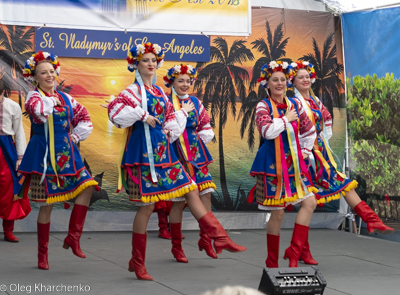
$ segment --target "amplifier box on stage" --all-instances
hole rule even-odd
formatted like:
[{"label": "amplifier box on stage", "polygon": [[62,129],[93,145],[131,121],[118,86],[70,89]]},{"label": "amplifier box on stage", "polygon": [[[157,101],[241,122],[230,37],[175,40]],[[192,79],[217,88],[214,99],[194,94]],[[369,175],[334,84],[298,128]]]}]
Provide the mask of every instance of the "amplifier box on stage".
[{"label": "amplifier box on stage", "polygon": [[325,280],[317,268],[313,266],[309,267],[289,268],[264,268],[258,291],[263,292],[263,293],[269,295],[294,294],[313,295],[322,295],[327,284]]}]

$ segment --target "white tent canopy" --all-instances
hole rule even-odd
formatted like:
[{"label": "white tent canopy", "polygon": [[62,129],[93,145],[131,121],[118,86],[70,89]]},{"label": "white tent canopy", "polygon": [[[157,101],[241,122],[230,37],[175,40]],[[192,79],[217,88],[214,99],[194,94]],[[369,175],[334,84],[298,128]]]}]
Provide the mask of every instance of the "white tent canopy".
[{"label": "white tent canopy", "polygon": [[326,11],[325,6],[321,1],[309,0],[257,0],[253,0],[251,1],[252,7],[268,7],[277,8],[294,9],[299,10],[320,11]]},{"label": "white tent canopy", "polygon": [[251,4],[254,7],[271,7],[276,8],[295,9],[299,10],[322,11],[327,11],[326,6],[330,9],[341,13],[344,12],[348,12],[356,10],[361,10],[381,8],[391,6],[396,6],[400,5],[400,0],[334,0],[252,0]]},{"label": "white tent canopy", "polygon": [[381,8],[391,6],[395,6],[400,5],[400,1],[398,0],[378,0],[380,1],[374,0],[321,0],[321,2],[323,2],[328,6],[338,11],[339,12],[349,12],[357,10],[361,10]]}]

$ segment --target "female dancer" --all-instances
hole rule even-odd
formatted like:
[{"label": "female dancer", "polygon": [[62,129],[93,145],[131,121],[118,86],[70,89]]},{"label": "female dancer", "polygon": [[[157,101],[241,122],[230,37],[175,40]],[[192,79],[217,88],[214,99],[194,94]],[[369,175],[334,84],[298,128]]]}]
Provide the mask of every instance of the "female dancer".
[{"label": "female dancer", "polygon": [[290,248],[286,249],[284,259],[289,258],[289,267],[297,267],[300,254],[308,237],[310,219],[317,203],[313,193],[315,189],[312,185],[309,174],[305,165],[303,158],[307,158],[311,151],[315,138],[315,129],[301,105],[296,101],[285,96],[287,79],[291,74],[292,68],[288,63],[279,61],[271,61],[271,63],[263,65],[259,81],[261,85],[268,88],[269,96],[257,104],[256,111],[256,121],[257,127],[262,137],[262,145],[258,151],[249,175],[257,177],[257,183],[251,192],[250,197],[256,192],[256,199],[260,209],[265,210],[272,210],[271,217],[267,225],[267,242],[268,256],[266,260],[267,267],[278,267],[279,249],[279,241],[281,224],[284,214],[284,209],[287,205],[301,202],[301,207],[296,217]]},{"label": "female dancer", "polygon": [[26,79],[36,86],[35,90],[28,93],[25,104],[25,108],[31,120],[33,135],[30,140],[20,166],[19,170],[26,178],[24,185],[26,191],[31,183],[31,200],[37,203],[40,207],[37,221],[38,239],[38,267],[45,270],[49,269],[48,258],[48,247],[51,215],[54,202],[64,202],[76,197],[69,223],[69,229],[68,234],[64,241],[63,247],[67,250],[70,246],[77,257],[85,258],[85,254],[81,250],[79,241],[81,236],[91,195],[97,183],[88,172],[84,165],[76,144],[89,136],[93,128],[87,110],[70,96],[60,91],[55,91],[56,79],[60,70],[60,65],[56,56],[50,53],[39,51],[26,61],[23,74]]},{"label": "female dancer", "polygon": [[[316,193],[317,203],[324,203],[338,199],[343,195],[346,201],[353,210],[366,222],[369,233],[378,232],[385,234],[393,233],[394,229],[389,227],[384,224],[375,213],[365,202],[361,200],[355,190],[357,183],[355,180],[351,181],[344,174],[337,170],[337,165],[331,153],[328,141],[332,135],[332,119],[330,114],[318,98],[313,93],[311,87],[316,78],[315,70],[312,64],[306,61],[298,61],[290,65],[294,68],[293,79],[293,83],[295,95],[295,99],[299,101],[305,110],[308,116],[315,126],[317,133],[317,137],[312,152],[312,156],[309,160],[310,163],[309,170],[314,182],[315,186],[319,191]],[[307,264],[319,264],[313,259],[309,250],[308,240],[303,249],[300,259]]]},{"label": "female dancer", "polygon": [[[198,221],[201,227],[214,241],[214,248],[218,254],[224,249],[234,252],[244,251],[246,248],[233,243],[212,213],[206,211],[199,198],[197,187],[178,160],[171,147],[170,142],[176,140],[185,128],[179,125],[176,119],[173,107],[160,87],[153,85],[152,81],[156,70],[163,64],[164,52],[160,45],[149,43],[134,46],[130,51],[128,57],[128,69],[132,72],[137,69],[135,82],[122,91],[108,106],[109,119],[119,128],[127,128],[126,142],[123,146],[123,151],[121,159],[119,189],[124,185],[125,189],[129,192],[130,200],[135,202],[139,207],[133,223],[132,242],[132,258],[129,263],[129,271],[134,271],[138,279],[147,280],[152,280],[144,265],[147,239],[147,225],[155,203],[161,200],[174,200],[170,215],[170,224],[181,224],[182,218],[182,211],[186,201],[193,215]],[[177,261],[188,262],[180,246],[176,246],[172,251]],[[184,109],[180,109],[184,113],[188,114]],[[190,110],[194,106],[188,106]]]},{"label": "female dancer", "polygon": [[[166,87],[171,88],[170,100],[173,104],[176,116],[179,123],[184,125],[185,129],[179,139],[174,142],[173,147],[176,155],[178,155],[180,161],[184,166],[198,186],[200,198],[208,213],[211,211],[211,193],[215,190],[216,186],[213,182],[207,166],[213,162],[213,160],[206,146],[215,136],[210,124],[210,118],[204,107],[198,98],[188,95],[189,88],[197,78],[197,70],[190,65],[180,65],[176,65],[168,70],[164,80]],[[206,251],[207,255],[213,258],[218,258],[212,247],[210,239],[204,231],[200,231],[200,239],[198,243],[199,249]],[[191,102],[194,106],[194,110],[188,113],[188,116],[179,111],[187,102]],[[171,231],[172,237],[172,242],[174,245],[174,235]],[[175,237],[178,239],[179,235]]]},{"label": "female dancer", "polygon": [[26,147],[26,142],[25,135],[22,124],[22,115],[20,106],[16,103],[3,95],[5,87],[0,79],[0,185],[1,189],[0,194],[0,216],[3,220],[3,224],[4,240],[11,242],[18,242],[19,240],[13,235],[14,223],[15,220],[25,218],[31,211],[28,195],[22,193],[22,199],[18,196],[20,192],[21,188],[19,181],[22,177],[17,172]]}]

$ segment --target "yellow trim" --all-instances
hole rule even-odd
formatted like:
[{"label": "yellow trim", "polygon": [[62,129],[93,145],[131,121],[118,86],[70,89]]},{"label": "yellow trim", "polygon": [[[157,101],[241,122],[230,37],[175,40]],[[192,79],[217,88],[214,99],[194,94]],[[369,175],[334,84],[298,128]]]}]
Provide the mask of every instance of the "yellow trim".
[{"label": "yellow trim", "polygon": [[216,189],[216,185],[212,182],[209,182],[202,184],[199,186],[199,190],[200,192],[206,189],[211,188]]},{"label": "yellow trim", "polygon": [[117,191],[123,190],[122,189],[122,177],[123,177],[121,169],[122,161],[129,135],[129,128],[125,128],[124,131],[122,142],[122,144],[120,148],[117,164],[118,174]]},{"label": "yellow trim", "polygon": [[88,181],[83,183],[79,186],[73,191],[69,193],[52,197],[48,197],[46,201],[46,203],[50,204],[58,202],[64,202],[74,198],[79,195],[82,191],[88,187],[98,185],[98,183],[94,180],[90,180]]},{"label": "yellow trim", "polygon": [[50,159],[51,165],[53,169],[56,176],[57,182],[57,186],[60,187],[59,180],[56,168],[55,155],[54,136],[54,127],[53,114],[51,113],[48,117],[49,138],[50,154]]},{"label": "yellow trim", "polygon": [[350,182],[350,184],[345,187],[342,191],[330,196],[321,198],[322,199],[317,200],[317,204],[322,204],[330,202],[341,198],[342,194],[344,197],[347,191],[348,193],[351,189],[355,189],[358,185],[357,181],[354,180]]},{"label": "yellow trim", "polygon": [[[279,199],[270,198],[266,199],[263,203],[264,206],[271,206],[282,205],[285,203],[292,203],[297,201],[298,200],[303,198],[304,196],[303,197],[299,197],[297,193],[296,193],[291,196],[293,197],[286,197]],[[310,186],[312,187],[308,187],[308,192],[311,193],[317,193],[318,191],[318,189],[314,187]]]},{"label": "yellow trim", "polygon": [[142,196],[140,200],[144,203],[154,203],[160,201],[165,201],[181,197],[188,193],[189,192],[197,189],[197,185],[192,183],[188,185],[178,189],[171,192],[153,195],[147,196]]}]

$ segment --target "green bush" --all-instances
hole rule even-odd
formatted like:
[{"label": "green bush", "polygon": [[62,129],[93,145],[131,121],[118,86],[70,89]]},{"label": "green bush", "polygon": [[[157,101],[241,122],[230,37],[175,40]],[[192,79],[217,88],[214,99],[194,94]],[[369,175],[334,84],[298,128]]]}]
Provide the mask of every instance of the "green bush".
[{"label": "green bush", "polygon": [[349,125],[348,125],[350,137],[355,140],[359,140],[363,139],[370,140],[374,139],[378,142],[389,143],[400,147],[400,80],[395,80],[393,74],[388,74],[383,78],[378,78],[375,74],[372,76],[367,75],[366,77],[357,76],[353,78],[353,85],[348,84],[348,97]]},{"label": "green bush", "polygon": [[400,184],[399,180],[400,172],[400,147],[385,143],[381,143],[375,140],[363,140],[355,141],[351,140],[351,155],[352,159],[355,163],[355,168],[353,172],[359,181],[359,193],[365,197],[377,197],[386,195],[391,196],[399,196]]},{"label": "green bush", "polygon": [[383,78],[378,78],[376,75],[363,77],[357,76],[353,78],[353,86],[348,82],[348,114],[349,118],[348,123],[350,142],[352,177],[359,182],[358,193],[365,201],[368,198],[376,199],[378,198],[382,199],[384,195],[393,196],[400,196],[400,184],[399,180],[400,172],[400,80],[395,80],[393,74],[388,74]]}]

